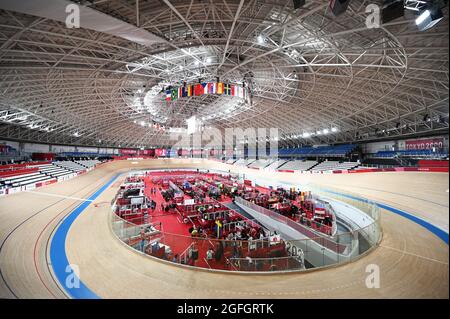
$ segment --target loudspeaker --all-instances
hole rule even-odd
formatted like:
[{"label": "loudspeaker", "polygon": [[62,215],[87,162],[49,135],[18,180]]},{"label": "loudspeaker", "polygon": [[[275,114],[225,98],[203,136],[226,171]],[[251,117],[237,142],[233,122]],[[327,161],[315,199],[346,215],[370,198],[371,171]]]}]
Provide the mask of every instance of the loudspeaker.
[{"label": "loudspeaker", "polygon": [[403,0],[400,0],[391,2],[385,1],[385,3],[382,9],[382,24],[386,23],[403,16],[404,14],[404,2]]},{"label": "loudspeaker", "polygon": [[349,4],[350,0],[330,0],[330,2],[329,6],[335,16],[337,16],[345,12]]},{"label": "loudspeaker", "polygon": [[419,30],[422,31],[426,30],[432,27],[441,20],[443,19],[443,14],[442,10],[436,7],[430,7],[430,8],[420,14],[418,18],[416,18],[416,23],[417,25]]},{"label": "loudspeaker", "polygon": [[305,0],[293,0],[293,3],[294,9],[297,9],[301,7],[305,4]]}]

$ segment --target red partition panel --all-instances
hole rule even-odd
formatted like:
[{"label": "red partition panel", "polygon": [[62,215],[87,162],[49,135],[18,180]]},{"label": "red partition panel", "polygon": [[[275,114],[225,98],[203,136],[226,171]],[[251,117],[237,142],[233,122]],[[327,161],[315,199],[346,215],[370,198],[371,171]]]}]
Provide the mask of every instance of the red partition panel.
[{"label": "red partition panel", "polygon": [[449,167],[449,161],[443,160],[419,160],[419,167]]},{"label": "red partition panel", "polygon": [[51,164],[51,162],[49,161],[41,161],[39,162],[29,162],[20,164],[16,164],[0,165],[0,171],[4,171],[9,170],[9,171],[13,170],[22,169],[29,167],[32,167],[38,165]]},{"label": "red partition panel", "polygon": [[55,154],[53,153],[32,153],[32,159],[36,161],[53,161],[55,157]]},{"label": "red partition panel", "polygon": [[283,172],[294,173],[294,170],[276,170],[279,172]]},{"label": "red partition panel", "polygon": [[33,168],[28,168],[12,170],[4,171],[0,171],[0,178],[9,177],[26,174],[27,174],[39,171],[37,167]]}]

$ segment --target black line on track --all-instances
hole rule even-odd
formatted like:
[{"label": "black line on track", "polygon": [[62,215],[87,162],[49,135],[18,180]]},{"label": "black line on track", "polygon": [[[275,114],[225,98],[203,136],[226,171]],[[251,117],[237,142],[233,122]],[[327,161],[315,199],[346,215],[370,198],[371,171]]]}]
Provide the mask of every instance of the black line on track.
[{"label": "black line on track", "polygon": [[[440,203],[425,199],[420,197],[408,195],[390,191],[388,191],[380,189],[372,188],[368,187],[356,186],[342,184],[342,186],[344,186],[352,188],[358,188],[376,191],[383,193],[393,194],[398,196],[412,198],[418,200],[419,200],[430,203],[436,205],[446,208],[450,207],[447,205],[440,204]],[[359,195],[364,196],[363,194],[359,194]]]},{"label": "black line on track", "polygon": [[[45,252],[46,266],[49,273],[53,281],[60,291],[67,297],[67,293],[62,289],[54,276],[50,266],[51,263],[48,258],[48,251],[50,243],[50,239],[51,239],[54,233],[57,228],[71,212],[79,206],[82,204],[75,205],[76,203],[72,205],[69,206],[74,206],[74,207],[70,209],[70,211],[63,216],[56,224],[51,231],[50,236],[47,237],[46,245],[45,248]],[[101,186],[100,186],[95,189],[91,191],[84,195],[84,196],[89,198],[91,196],[101,188]]]},{"label": "black line on track", "polygon": [[[63,198],[45,207],[28,217],[13,228],[8,234],[2,242],[0,246],[0,255],[5,244],[13,233],[16,231],[28,221],[34,217],[38,215],[49,208],[56,205],[61,202],[71,198]],[[8,283],[5,278],[2,271],[0,266],[0,277],[11,294],[17,299],[19,298]],[[83,189],[80,189],[68,195],[63,196],[73,196]],[[64,215],[57,225],[59,225],[62,221],[70,212]],[[47,267],[49,268],[47,256],[47,246],[46,248],[46,259]],[[54,282],[55,280],[51,271],[50,271],[51,276]],[[88,192],[88,194],[95,192],[97,188],[92,192]],[[54,227],[51,234],[53,234],[55,228]],[[58,284],[57,287],[61,290]],[[47,239],[49,240],[51,236]],[[49,241],[47,241],[48,246]]]}]

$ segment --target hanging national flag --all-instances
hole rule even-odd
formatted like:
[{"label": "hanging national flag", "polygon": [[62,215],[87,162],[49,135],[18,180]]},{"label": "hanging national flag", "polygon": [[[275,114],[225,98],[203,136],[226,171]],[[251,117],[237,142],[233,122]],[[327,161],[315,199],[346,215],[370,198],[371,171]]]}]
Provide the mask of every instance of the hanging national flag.
[{"label": "hanging national flag", "polygon": [[183,97],[183,90],[184,88],[183,87],[179,87],[178,90],[178,98]]},{"label": "hanging national flag", "polygon": [[208,90],[208,84],[206,83],[202,83],[203,89],[203,94],[208,94],[209,93]]},{"label": "hanging national flag", "polygon": [[165,100],[167,101],[171,101],[171,95],[172,97],[171,93],[172,94],[171,90],[166,90],[166,96]]},{"label": "hanging national flag", "polygon": [[239,86],[237,89],[238,93],[237,94],[238,97],[243,98],[244,98],[244,88]]},{"label": "hanging national flag", "polygon": [[222,229],[223,225],[221,221],[220,220],[216,220],[215,222],[215,226],[217,234],[217,238],[220,238],[222,234]]},{"label": "hanging national flag", "polygon": [[231,96],[235,96],[237,95],[236,86],[232,84],[231,87]]},{"label": "hanging national flag", "polygon": [[171,99],[172,101],[177,99],[178,97],[178,88],[173,88],[172,91]]},{"label": "hanging national flag", "polygon": [[208,90],[208,94],[214,94],[215,92],[215,83],[211,82],[207,84]]},{"label": "hanging national flag", "polygon": [[204,88],[202,84],[199,83],[195,85],[194,90],[194,94],[195,96],[199,96],[203,95],[204,91]]},{"label": "hanging national flag", "polygon": [[187,88],[187,96],[190,97],[193,95],[193,87],[192,85],[188,85]]},{"label": "hanging national flag", "polygon": [[182,88],[182,97],[187,97],[188,96],[187,93],[188,95],[187,89],[186,85],[185,87],[184,85]]},{"label": "hanging national flag", "polygon": [[218,82],[217,85],[217,94],[223,94],[223,84],[222,82]]},{"label": "hanging national flag", "polygon": [[224,94],[227,95],[231,95],[231,89],[230,84],[226,83],[228,84],[224,84]]}]

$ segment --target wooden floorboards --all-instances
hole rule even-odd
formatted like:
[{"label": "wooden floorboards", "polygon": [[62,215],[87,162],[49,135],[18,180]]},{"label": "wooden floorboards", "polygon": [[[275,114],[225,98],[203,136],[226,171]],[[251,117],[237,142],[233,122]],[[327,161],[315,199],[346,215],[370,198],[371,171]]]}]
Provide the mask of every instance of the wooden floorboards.
[{"label": "wooden floorboards", "polygon": [[[119,183],[115,183],[101,194],[75,221],[69,231],[66,244],[66,250],[69,261],[79,266],[81,280],[101,298],[337,298],[448,298],[448,245],[426,229],[401,216],[386,211],[382,211],[383,240],[378,248],[366,256],[352,263],[338,267],[299,274],[261,275],[220,274],[182,268],[143,256],[130,250],[117,240],[111,232],[109,226],[110,208],[109,204],[117,189]],[[118,172],[125,172],[132,168],[145,167],[186,167],[233,170],[239,168],[211,161],[191,160],[147,160],[135,165],[128,161],[119,161],[103,165],[91,172],[68,181],[48,186],[34,191],[15,194],[0,198],[0,298],[66,298],[65,294],[53,278],[48,256],[49,240],[57,224],[80,203]],[[338,188],[368,197],[406,211],[426,220],[448,232],[448,173],[418,173],[408,172],[329,175],[325,174],[304,175],[287,173],[271,173],[247,169],[238,169],[247,174],[260,176],[264,178],[302,184],[309,182]],[[368,289],[365,284],[368,264],[378,264],[381,274],[381,287],[377,289]]]}]

